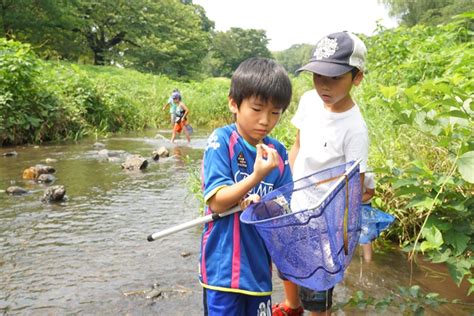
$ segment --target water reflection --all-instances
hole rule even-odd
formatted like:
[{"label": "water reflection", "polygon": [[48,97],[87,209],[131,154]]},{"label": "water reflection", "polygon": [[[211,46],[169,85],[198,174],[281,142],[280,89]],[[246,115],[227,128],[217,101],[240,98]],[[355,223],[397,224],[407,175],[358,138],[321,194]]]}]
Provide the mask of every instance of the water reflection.
[{"label": "water reflection", "polygon": [[[202,315],[201,290],[197,278],[197,262],[199,254],[200,227],[195,227],[150,243],[145,240],[150,233],[196,218],[199,214],[197,200],[187,190],[185,184],[188,174],[183,158],[199,163],[206,140],[207,133],[194,133],[190,147],[179,139],[176,145],[168,144],[166,131],[158,131],[165,137],[156,139],[157,131],[151,131],[144,135],[127,135],[101,140],[109,150],[121,150],[148,158],[155,149],[165,145],[170,151],[170,157],[156,162],[149,158],[148,169],[137,172],[129,172],[121,169],[120,162],[99,160],[92,140],[56,145],[14,147],[18,155],[6,158],[0,157],[0,189],[17,184],[30,190],[29,194],[21,196],[0,195],[0,311],[7,314],[63,314]],[[335,301],[344,301],[358,289],[380,298],[392,292],[396,284],[407,285],[410,272],[404,257],[397,252],[374,255],[374,262],[368,265],[355,258],[343,284],[336,286]],[[45,204],[39,200],[46,186],[20,178],[24,169],[39,163],[45,163],[46,159],[57,170],[55,183],[66,186],[68,200],[57,204]],[[422,283],[433,291],[440,292],[449,283],[429,279],[422,271],[415,281]],[[274,302],[282,298],[281,282],[275,278]],[[153,299],[146,296],[154,288],[158,288],[160,293]],[[454,309],[440,311],[466,313],[455,305]],[[459,295],[455,288],[443,294]],[[397,308],[389,312],[401,314]],[[360,313],[351,310],[342,313]]]}]

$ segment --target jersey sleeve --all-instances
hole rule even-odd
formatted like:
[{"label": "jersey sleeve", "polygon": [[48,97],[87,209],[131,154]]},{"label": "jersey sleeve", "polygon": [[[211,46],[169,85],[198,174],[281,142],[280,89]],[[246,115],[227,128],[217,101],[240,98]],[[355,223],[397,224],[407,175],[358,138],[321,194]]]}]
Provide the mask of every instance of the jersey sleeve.
[{"label": "jersey sleeve", "polygon": [[292,182],[293,180],[288,157],[288,153],[286,149],[283,145],[281,145],[281,149],[279,149],[279,154],[282,160],[283,171],[278,179],[275,184],[275,188],[278,188]]},{"label": "jersey sleeve", "polygon": [[234,184],[234,180],[232,174],[231,164],[228,146],[228,137],[222,129],[217,129],[212,133],[208,139],[203,161],[203,181],[204,201],[207,202],[217,191],[223,187]]}]

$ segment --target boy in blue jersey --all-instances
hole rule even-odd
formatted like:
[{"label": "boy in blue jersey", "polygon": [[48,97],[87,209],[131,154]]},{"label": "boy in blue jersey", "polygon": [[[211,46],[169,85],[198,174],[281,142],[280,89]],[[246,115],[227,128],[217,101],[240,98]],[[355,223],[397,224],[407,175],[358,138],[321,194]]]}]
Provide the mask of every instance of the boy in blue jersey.
[{"label": "boy in blue jersey", "polygon": [[[230,90],[228,98],[230,111],[234,114],[235,123],[215,130],[209,137],[204,155],[202,172],[204,196],[206,204],[206,214],[221,213],[236,205],[243,209],[251,203],[257,201],[265,194],[292,181],[286,148],[280,143],[267,135],[271,132],[290,103],[292,91],[291,83],[285,70],[273,60],[261,58],[250,58],[240,64],[232,77]],[[204,315],[271,315],[271,260],[263,242],[253,225],[240,223],[240,211],[205,225],[201,240],[200,271],[199,276],[203,289]]]}]

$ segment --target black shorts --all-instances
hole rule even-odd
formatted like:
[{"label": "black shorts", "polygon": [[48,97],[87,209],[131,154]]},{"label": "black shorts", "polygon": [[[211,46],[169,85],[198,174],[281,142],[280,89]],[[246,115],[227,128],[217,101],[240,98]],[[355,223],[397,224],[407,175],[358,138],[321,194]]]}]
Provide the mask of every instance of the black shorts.
[{"label": "black shorts", "polygon": [[325,291],[316,291],[306,288],[300,286],[299,289],[300,289],[299,294],[303,306],[305,310],[320,312],[328,311],[332,306],[333,288],[329,289]]}]

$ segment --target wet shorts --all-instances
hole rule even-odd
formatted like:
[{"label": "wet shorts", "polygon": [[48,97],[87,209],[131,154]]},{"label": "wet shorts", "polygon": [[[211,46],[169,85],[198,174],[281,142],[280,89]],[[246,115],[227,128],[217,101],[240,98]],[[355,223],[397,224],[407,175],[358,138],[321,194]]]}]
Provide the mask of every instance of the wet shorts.
[{"label": "wet shorts", "polygon": [[[303,308],[310,311],[321,312],[328,310],[332,307],[333,288],[329,289],[325,291],[317,291],[313,290],[300,286],[299,287],[299,295],[302,302]],[[287,281],[289,279],[285,278],[278,270],[278,275],[280,279]]]},{"label": "wet shorts", "polygon": [[178,133],[182,133],[181,132],[183,128],[186,124],[186,121],[184,120],[179,121],[181,122],[176,122],[174,126],[174,130]]},{"label": "wet shorts", "polygon": [[204,315],[240,316],[241,315],[271,315],[271,296],[254,296],[237,293],[218,291],[203,288],[203,297]]}]

